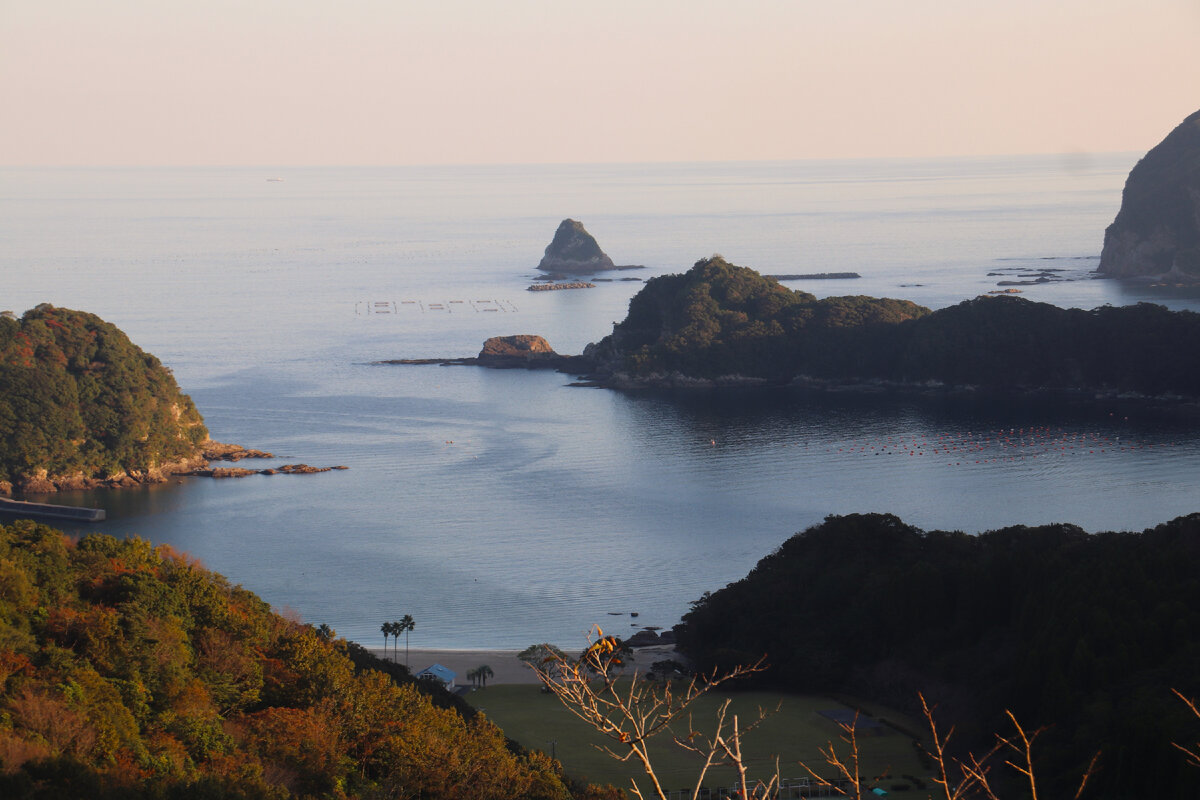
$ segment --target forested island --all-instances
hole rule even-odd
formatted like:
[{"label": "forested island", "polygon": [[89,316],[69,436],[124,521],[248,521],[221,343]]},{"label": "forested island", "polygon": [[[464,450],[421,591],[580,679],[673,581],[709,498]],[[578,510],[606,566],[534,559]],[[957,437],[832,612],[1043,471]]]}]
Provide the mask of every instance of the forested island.
[{"label": "forested island", "polygon": [[19,318],[5,311],[0,319],[0,496],[79,489],[124,487],[160,482],[179,474],[237,478],[254,474],[309,474],[347,467],[313,467],[306,464],[290,464],[268,469],[210,468],[209,461],[237,461],[247,458],[272,458],[271,453],[213,441],[191,398],[181,392],[170,370],[152,355],[143,351],[115,326],[90,313],[41,304]]},{"label": "forested island", "polygon": [[171,372],[158,359],[135,346],[121,330],[92,314],[41,304],[18,319],[9,314],[0,315],[0,439],[0,494],[9,494],[14,488],[23,492],[160,480],[164,475],[198,466],[209,434],[192,400],[181,392]]},{"label": "forested island", "polygon": [[1200,314],[1148,304],[1087,310],[1066,309],[1009,296],[981,296],[935,312],[906,300],[852,296],[820,299],[715,256],[700,260],[687,273],[652,278],[630,302],[628,314],[603,340],[586,346],[583,356],[597,384],[620,387],[731,384],[796,384],[834,388],[1038,392],[1059,391],[1157,396],[1200,397]]},{"label": "forested island", "polygon": [[568,787],[549,757],[516,749],[492,723],[434,683],[417,681],[401,666],[380,661],[324,626],[305,625],[272,613],[266,602],[165,546],[95,534],[76,541],[45,525],[20,520],[0,532],[0,798],[238,798],[272,800],[307,797],[512,798],[558,800],[593,797],[587,786]]},{"label": "forested island", "polygon": [[919,530],[888,514],[835,516],[792,537],[741,580],[699,598],[675,629],[678,645],[700,670],[727,669],[765,656],[770,667],[760,680],[782,691],[850,694],[919,714],[918,691],[939,708],[940,724],[957,726],[956,752],[986,750],[995,734],[1012,734],[1003,712],[1010,709],[1029,731],[1048,726],[1037,742],[1037,763],[1046,796],[1069,797],[1098,750],[1097,772],[1085,797],[1193,798],[1200,774],[1171,743],[1191,746],[1200,734],[1200,723],[1173,689],[1190,698],[1200,692],[1200,513],[1176,519],[1139,533],[1086,533],[1073,525],[1016,526],[979,534]]}]

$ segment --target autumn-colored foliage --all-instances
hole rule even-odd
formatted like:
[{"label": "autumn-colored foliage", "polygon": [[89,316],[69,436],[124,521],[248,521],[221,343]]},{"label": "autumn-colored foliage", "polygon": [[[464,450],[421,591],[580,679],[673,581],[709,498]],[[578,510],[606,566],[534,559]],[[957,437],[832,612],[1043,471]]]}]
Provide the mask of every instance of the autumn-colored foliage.
[{"label": "autumn-colored foliage", "polygon": [[196,456],[208,433],[190,397],[181,393],[171,372],[154,357],[133,344],[121,330],[92,314],[41,304],[18,319],[0,314],[0,386],[5,387],[0,402],[0,481],[20,485],[31,479],[103,478],[148,473],[167,463]]},{"label": "autumn-colored foliage", "polygon": [[91,797],[569,798],[555,763],[540,755],[513,753],[501,732],[480,714],[468,719],[456,709],[436,706],[416,685],[354,664],[364,653],[324,628],[318,629],[276,616],[260,598],[165,547],[96,534],[74,542],[49,526],[22,520],[0,530],[0,798]]}]

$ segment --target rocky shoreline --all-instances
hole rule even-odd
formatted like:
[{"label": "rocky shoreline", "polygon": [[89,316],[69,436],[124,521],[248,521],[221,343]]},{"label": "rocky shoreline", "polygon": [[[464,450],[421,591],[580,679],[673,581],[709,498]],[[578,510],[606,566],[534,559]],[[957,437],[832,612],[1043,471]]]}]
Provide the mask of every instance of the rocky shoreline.
[{"label": "rocky shoreline", "polygon": [[81,474],[51,476],[44,469],[14,482],[0,481],[0,496],[8,497],[14,494],[48,494],[66,491],[127,488],[164,483],[175,477],[243,477],[255,474],[306,474],[349,469],[345,466],[313,467],[306,464],[291,464],[273,468],[259,469],[212,467],[210,462],[236,462],[251,458],[274,458],[273,453],[210,440],[203,444],[201,452],[193,457],[165,463],[154,468],[142,471],[121,472],[102,477]]},{"label": "rocky shoreline", "polygon": [[[479,356],[463,358],[396,359],[373,362],[378,365],[411,365],[476,366],[495,369],[551,369],[576,378],[568,386],[626,391],[707,391],[733,389],[756,390],[797,390],[825,394],[887,395],[913,397],[975,396],[983,389],[979,386],[932,381],[906,382],[880,379],[864,380],[827,379],[801,375],[782,381],[735,374],[706,378],[691,376],[676,372],[635,376],[621,371],[608,371],[587,356],[566,356],[555,353],[541,337],[521,336],[490,339]],[[1200,398],[1173,394],[1151,395],[1093,387],[1012,387],[1002,390],[991,387],[987,392],[1017,398],[1041,398],[1088,403],[1103,401],[1107,402],[1160,403],[1181,408],[1192,406],[1200,408]],[[505,350],[515,340],[524,347],[533,342],[534,350]]]}]

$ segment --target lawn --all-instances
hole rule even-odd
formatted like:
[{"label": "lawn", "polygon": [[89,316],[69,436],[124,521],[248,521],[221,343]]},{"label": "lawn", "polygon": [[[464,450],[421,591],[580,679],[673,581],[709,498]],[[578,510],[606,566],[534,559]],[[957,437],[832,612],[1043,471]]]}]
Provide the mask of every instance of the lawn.
[{"label": "lawn", "polygon": [[[781,778],[802,778],[808,774],[800,764],[801,760],[823,776],[836,777],[817,750],[833,743],[840,757],[849,758],[849,746],[842,741],[838,726],[818,712],[847,708],[833,699],[746,691],[742,693],[714,693],[699,700],[691,710],[696,729],[706,734],[713,733],[718,705],[728,697],[742,727],[758,717],[760,707],[773,713],[757,728],[744,737],[743,748],[752,777],[766,779],[774,774],[777,756]],[[646,787],[640,763],[616,761],[594,747],[604,740],[586,724],[570,714],[552,694],[544,693],[536,685],[503,685],[470,692],[466,699],[524,747],[555,754],[569,775],[627,788],[631,777]],[[884,773],[890,777],[879,785],[885,787],[902,782],[901,775],[928,776],[920,763],[911,737],[885,726],[879,735],[859,737],[862,776],[867,779]],[[692,789],[703,760],[677,746],[665,731],[652,741],[651,758],[665,790]],[[705,785],[712,787],[733,785],[732,769],[711,770]],[[686,734],[687,719],[677,724],[677,733]],[[897,714],[886,718],[900,721]]]}]

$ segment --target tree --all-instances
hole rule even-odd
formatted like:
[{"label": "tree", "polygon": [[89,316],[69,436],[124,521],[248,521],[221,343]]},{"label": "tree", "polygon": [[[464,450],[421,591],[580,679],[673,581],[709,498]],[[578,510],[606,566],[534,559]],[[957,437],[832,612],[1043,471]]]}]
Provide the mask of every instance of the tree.
[{"label": "tree", "polygon": [[483,688],[486,688],[486,682],[489,677],[493,677],[494,673],[492,669],[489,665],[484,664],[477,667],[474,671],[481,682]]},{"label": "tree", "polygon": [[[601,750],[619,761],[637,760],[648,777],[652,791],[650,796],[667,800],[649,755],[648,739],[670,729],[699,697],[725,681],[762,670],[761,663],[735,668],[725,674],[692,679],[677,692],[670,681],[660,685],[640,680],[636,670],[628,676],[625,671],[628,647],[617,637],[605,634],[597,625],[590,643],[578,659],[552,656],[531,665],[547,689],[557,697],[570,712],[593,727],[611,742]],[[716,730],[710,737],[694,730],[688,717],[688,733],[671,732],[676,744],[695,753],[703,760],[692,799],[698,798],[706,772],[713,766],[732,765],[739,773],[741,798],[764,798],[772,796],[778,783],[778,773],[765,782],[750,783],[741,749],[741,738],[756,726],[757,722],[741,728],[736,714],[728,721],[728,700],[719,709]],[[646,797],[636,781],[631,781],[633,794],[640,800]]]},{"label": "tree", "polygon": [[395,627],[397,623],[393,622],[384,622],[381,626],[381,630],[384,635],[385,641],[385,651],[384,655],[386,659],[386,653],[388,637],[396,633]]},{"label": "tree", "polygon": [[415,629],[415,621],[411,615],[405,614],[399,622],[393,623],[395,627],[393,631],[397,638],[402,631],[405,635],[406,641],[406,668],[410,668],[408,647],[409,639],[408,633]]}]

